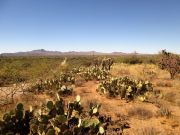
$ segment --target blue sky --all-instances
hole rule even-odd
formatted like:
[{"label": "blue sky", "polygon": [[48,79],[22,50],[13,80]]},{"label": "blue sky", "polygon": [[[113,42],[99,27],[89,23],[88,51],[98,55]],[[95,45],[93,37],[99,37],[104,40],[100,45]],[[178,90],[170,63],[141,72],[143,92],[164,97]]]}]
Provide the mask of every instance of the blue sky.
[{"label": "blue sky", "polygon": [[44,48],[42,49],[61,51],[88,51],[92,50],[104,52],[114,52],[112,51],[131,52],[136,51],[142,53],[158,53],[162,48],[176,53],[180,53],[180,0],[0,0],[0,53],[5,52],[25,51]]}]

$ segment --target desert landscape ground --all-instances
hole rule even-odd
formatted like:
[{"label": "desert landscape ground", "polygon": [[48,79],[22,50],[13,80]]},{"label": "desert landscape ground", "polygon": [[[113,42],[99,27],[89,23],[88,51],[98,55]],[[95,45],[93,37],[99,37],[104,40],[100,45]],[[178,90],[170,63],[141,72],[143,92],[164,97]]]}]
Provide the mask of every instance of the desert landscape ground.
[{"label": "desert landscape ground", "polygon": [[[49,135],[64,134],[113,134],[136,135],[180,135],[180,75],[177,73],[172,80],[170,74],[167,70],[162,70],[159,66],[159,61],[163,57],[160,55],[144,55],[132,54],[134,55],[116,56],[58,56],[54,57],[50,56],[18,56],[0,56],[0,92],[1,96],[0,103],[0,134],[45,134]],[[56,106],[62,99],[65,106],[63,106],[64,111],[61,115]],[[53,124],[52,120],[58,120],[57,126]],[[113,60],[113,63],[108,64],[108,60]],[[26,109],[31,115],[26,116]],[[22,128],[30,128],[23,131]],[[28,121],[31,124],[24,124]],[[71,120],[73,124],[69,126]],[[82,111],[80,106],[84,107]],[[77,132],[74,131],[77,127]],[[123,96],[123,89],[125,92]],[[73,102],[71,105],[69,101]],[[32,120],[36,121],[34,124]],[[110,65],[110,71],[108,68]],[[69,118],[69,112],[71,115]],[[63,129],[63,125],[66,125]],[[27,121],[27,116],[29,116]]]},{"label": "desert landscape ground", "polygon": [[180,0],[0,0],[0,135],[180,135]]}]

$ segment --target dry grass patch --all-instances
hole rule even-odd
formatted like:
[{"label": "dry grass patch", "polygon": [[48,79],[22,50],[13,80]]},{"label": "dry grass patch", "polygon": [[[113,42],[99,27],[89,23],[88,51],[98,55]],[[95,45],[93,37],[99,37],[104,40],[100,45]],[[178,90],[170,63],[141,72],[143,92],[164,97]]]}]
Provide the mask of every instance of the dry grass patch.
[{"label": "dry grass patch", "polygon": [[180,122],[177,120],[172,120],[170,123],[171,127],[174,129],[179,127]]},{"label": "dry grass patch", "polygon": [[157,112],[157,116],[165,117],[168,118],[172,117],[172,112],[169,108],[169,107],[164,104],[163,105],[162,104]]},{"label": "dry grass patch", "polygon": [[144,127],[146,128],[142,128],[137,130],[132,134],[135,135],[155,135],[159,134],[158,130],[156,128],[152,127]]},{"label": "dry grass patch", "polygon": [[149,65],[145,64],[142,66],[142,70],[140,70],[140,75],[141,75],[143,79],[150,80],[156,79],[157,77],[157,67],[156,69],[155,65]]},{"label": "dry grass patch", "polygon": [[128,69],[123,69],[123,68],[119,70],[117,74],[120,75],[130,75],[130,73]]},{"label": "dry grass patch", "polygon": [[153,116],[153,115],[152,111],[149,110],[145,108],[141,107],[135,107],[128,110],[128,116],[131,117],[135,117],[139,119],[144,119],[142,120],[147,119],[154,117]]},{"label": "dry grass patch", "polygon": [[179,107],[180,107],[180,99],[176,101],[176,105]]},{"label": "dry grass patch", "polygon": [[131,76],[137,79],[154,80],[154,79],[163,78],[169,78],[169,73],[166,71],[161,70],[157,65],[151,64],[132,64],[134,65],[128,64],[114,64],[111,73],[115,76],[127,74],[129,76]]},{"label": "dry grass patch", "polygon": [[176,93],[172,92],[168,92],[170,93],[166,93],[164,96],[164,99],[170,102],[174,103],[175,101]]},{"label": "dry grass patch", "polygon": [[173,86],[172,82],[168,81],[158,81],[157,83],[156,81],[156,86],[161,87],[173,87]]}]

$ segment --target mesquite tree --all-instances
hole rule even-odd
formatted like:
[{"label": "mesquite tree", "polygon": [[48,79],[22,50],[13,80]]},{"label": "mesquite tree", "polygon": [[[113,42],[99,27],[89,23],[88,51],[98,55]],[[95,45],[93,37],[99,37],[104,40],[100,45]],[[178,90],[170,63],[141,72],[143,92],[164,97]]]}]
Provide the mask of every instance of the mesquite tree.
[{"label": "mesquite tree", "polygon": [[170,73],[171,77],[171,79],[174,79],[175,75],[179,73],[180,73],[180,57],[177,55],[170,53],[165,50],[162,50],[161,57],[159,64],[159,66],[161,69],[165,69],[166,70]]}]

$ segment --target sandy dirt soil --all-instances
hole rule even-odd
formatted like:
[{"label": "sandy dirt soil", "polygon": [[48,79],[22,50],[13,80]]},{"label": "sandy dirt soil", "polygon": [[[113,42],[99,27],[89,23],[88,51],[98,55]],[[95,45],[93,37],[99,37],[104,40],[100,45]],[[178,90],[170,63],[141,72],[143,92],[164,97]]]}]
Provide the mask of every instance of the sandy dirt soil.
[{"label": "sandy dirt soil", "polygon": [[[102,95],[96,92],[96,88],[98,84],[98,83],[94,81],[91,81],[86,83],[81,87],[76,87],[74,91],[75,92],[73,97],[71,98],[73,99],[75,95],[80,95],[82,100],[81,99],[82,105],[87,107],[88,103],[93,102],[101,103],[102,104],[101,111],[100,109],[101,114],[111,115],[113,120],[114,120],[118,119],[118,115],[121,114],[126,116],[129,117],[130,128],[125,130],[125,134],[129,134],[130,135],[137,131],[137,130],[141,130],[152,127],[156,129],[160,133],[158,134],[167,135],[179,135],[180,133],[179,123],[180,121],[180,108],[175,106],[171,106],[172,110],[172,113],[175,115],[174,118],[169,118],[169,119],[156,116],[156,112],[158,108],[153,104],[135,101],[129,102],[128,103],[124,100],[122,100],[119,98],[109,98]],[[150,111],[154,115],[150,118],[146,119],[140,119],[132,116],[128,116],[128,110],[136,107],[141,107],[146,109]]]}]

